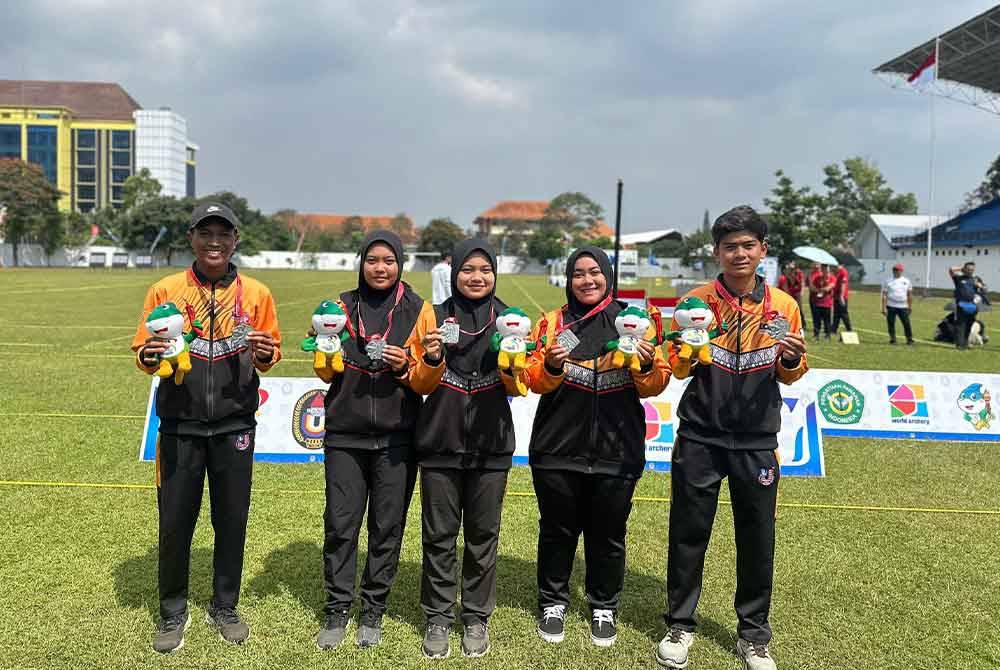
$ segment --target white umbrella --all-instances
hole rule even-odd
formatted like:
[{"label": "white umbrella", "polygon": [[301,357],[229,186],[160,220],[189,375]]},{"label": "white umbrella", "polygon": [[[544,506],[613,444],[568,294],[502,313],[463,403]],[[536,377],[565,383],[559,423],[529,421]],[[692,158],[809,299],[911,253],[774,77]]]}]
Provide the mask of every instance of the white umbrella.
[{"label": "white umbrella", "polygon": [[793,253],[801,258],[823,265],[828,265],[835,266],[839,264],[837,260],[833,255],[826,251],[817,247],[807,246],[800,246],[793,249]]}]

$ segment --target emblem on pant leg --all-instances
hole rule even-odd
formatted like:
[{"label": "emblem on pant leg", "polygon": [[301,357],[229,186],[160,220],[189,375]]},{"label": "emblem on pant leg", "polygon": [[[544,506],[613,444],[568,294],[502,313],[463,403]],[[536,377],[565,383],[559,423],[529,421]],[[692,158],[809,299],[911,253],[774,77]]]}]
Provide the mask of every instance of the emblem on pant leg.
[{"label": "emblem on pant leg", "polygon": [[774,482],[775,476],[775,470],[772,466],[771,468],[760,468],[758,478],[759,483],[763,486],[770,486]]},{"label": "emblem on pant leg", "polygon": [[235,448],[239,451],[244,451],[250,447],[251,441],[251,435],[249,432],[240,435],[236,437],[235,444]]}]

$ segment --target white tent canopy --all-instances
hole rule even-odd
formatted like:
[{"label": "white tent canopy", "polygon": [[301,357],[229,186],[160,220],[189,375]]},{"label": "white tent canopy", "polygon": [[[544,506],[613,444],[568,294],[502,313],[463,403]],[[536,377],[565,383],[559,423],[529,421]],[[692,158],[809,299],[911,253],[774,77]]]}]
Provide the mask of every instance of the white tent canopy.
[{"label": "white tent canopy", "polygon": [[626,234],[621,235],[621,245],[651,244],[666,239],[674,239],[679,241],[683,239],[683,235],[680,231],[673,229],[663,229],[657,230]]}]

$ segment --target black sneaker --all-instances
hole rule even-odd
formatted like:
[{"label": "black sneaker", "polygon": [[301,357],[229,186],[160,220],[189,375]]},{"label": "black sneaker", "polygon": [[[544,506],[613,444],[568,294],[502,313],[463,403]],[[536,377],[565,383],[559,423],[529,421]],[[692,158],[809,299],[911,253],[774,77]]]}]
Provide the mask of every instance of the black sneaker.
[{"label": "black sneaker", "polygon": [[490,640],[487,625],[483,621],[464,626],[464,631],[462,639],[462,652],[466,657],[475,658],[484,656],[490,651]]},{"label": "black sneaker", "polygon": [[363,610],[359,617],[359,627],[357,635],[357,645],[362,648],[368,648],[376,646],[381,642],[381,635],[382,615],[371,610]]},{"label": "black sneaker", "polygon": [[227,642],[234,644],[241,644],[248,639],[250,632],[249,626],[241,619],[234,608],[221,607],[217,608],[209,604],[206,614],[206,623],[218,630],[222,639]]},{"label": "black sneaker", "polygon": [[322,650],[332,650],[341,644],[345,638],[348,625],[349,625],[349,610],[344,610],[326,615],[323,628],[318,632],[316,644],[318,648]]},{"label": "black sneaker", "polygon": [[553,605],[544,608],[541,615],[538,620],[537,631],[540,637],[547,642],[554,643],[560,643],[564,640],[565,634],[565,621],[566,605]]},{"label": "black sneaker", "polygon": [[897,343],[898,342],[894,339],[890,339],[888,343],[891,345],[896,345]]},{"label": "black sneaker", "polygon": [[184,647],[184,633],[190,624],[190,614],[186,611],[181,614],[163,619],[160,623],[154,636],[153,648],[157,653],[166,654],[174,652]]},{"label": "black sneaker", "polygon": [[426,627],[422,645],[422,652],[424,657],[430,659],[439,660],[448,658],[450,654],[449,633],[449,628],[444,625],[429,623]]},{"label": "black sneaker", "polygon": [[615,619],[615,611],[606,609],[595,609],[592,614],[591,629],[591,640],[594,645],[600,647],[609,647],[613,645],[616,639],[617,633]]}]

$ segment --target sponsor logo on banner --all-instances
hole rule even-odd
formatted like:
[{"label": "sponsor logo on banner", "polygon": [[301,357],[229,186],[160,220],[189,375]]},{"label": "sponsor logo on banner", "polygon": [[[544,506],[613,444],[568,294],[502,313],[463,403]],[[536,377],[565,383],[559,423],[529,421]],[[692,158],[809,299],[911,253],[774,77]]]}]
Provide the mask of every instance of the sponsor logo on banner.
[{"label": "sponsor logo on banner", "polygon": [[996,418],[992,408],[990,391],[978,382],[965,387],[957,399],[957,404],[963,415],[963,419],[971,425],[977,431],[989,429],[991,420]]},{"label": "sponsor logo on banner", "polygon": [[258,419],[261,415],[261,409],[268,399],[270,395],[267,391],[262,388],[258,388],[258,393],[259,399],[258,408],[255,415]]},{"label": "sponsor logo on banner", "polygon": [[927,402],[923,385],[915,384],[903,384],[899,385],[891,385],[887,387],[889,397],[890,413],[890,421],[895,424],[929,424],[930,420]]},{"label": "sponsor logo on banner", "polygon": [[325,392],[321,390],[310,390],[301,396],[294,405],[292,416],[292,436],[299,445],[308,449],[322,449],[325,430]]},{"label": "sponsor logo on banner", "polygon": [[825,419],[830,423],[842,425],[855,424],[861,420],[863,413],[865,401],[864,395],[853,386],[845,381],[837,379],[823,386],[818,393],[819,408]]},{"label": "sponsor logo on banner", "polygon": [[646,458],[650,461],[669,461],[674,441],[674,428],[671,409],[671,403],[653,400],[642,401],[645,419]]}]

